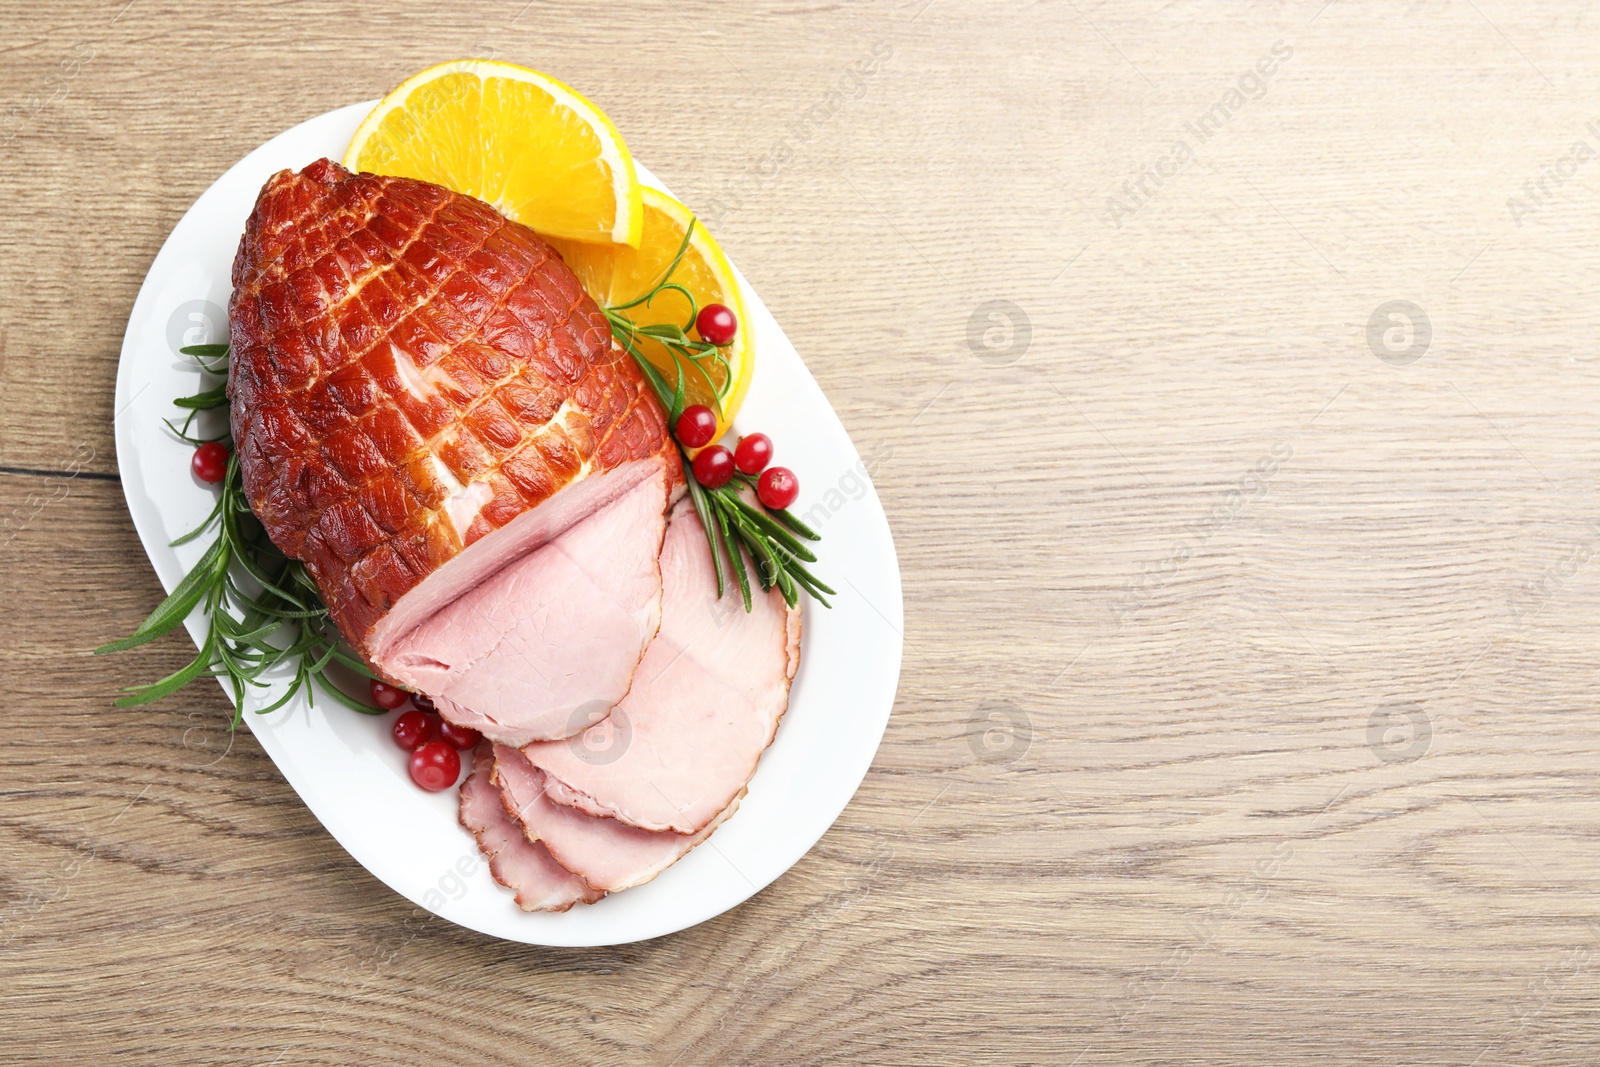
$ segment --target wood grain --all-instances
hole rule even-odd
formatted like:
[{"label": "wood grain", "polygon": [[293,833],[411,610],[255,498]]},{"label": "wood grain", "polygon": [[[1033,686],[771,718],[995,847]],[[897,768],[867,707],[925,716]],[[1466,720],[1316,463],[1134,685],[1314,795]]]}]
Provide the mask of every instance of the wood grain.
[{"label": "wood grain", "polygon": [[[1122,3],[634,4],[0,3],[0,631],[9,693],[0,739],[0,1056],[11,1063],[1116,1064],[1591,1064],[1600,1058],[1600,766],[1596,303],[1600,13],[1592,3]],[[613,115],[639,157],[702,212],[789,331],[872,466],[896,535],[906,594],[906,663],[895,713],[871,774],[840,822],[795,869],[742,908],[680,935],[616,949],[571,952],[501,944],[415,913],[342,853],[205,686],[137,713],[109,707],[117,689],[182,662],[177,639],[106,661],[87,650],[132,628],[160,596],[121,503],[111,432],[113,374],[128,310],[161,240],[214,177],[269,136],[332,107],[372,97],[430,61],[475,52],[524,62],[580,86]],[[1369,340],[1369,318],[1393,299],[1425,309],[1432,339],[1415,360]],[[850,503],[846,472],[812,472],[807,487]]]}]

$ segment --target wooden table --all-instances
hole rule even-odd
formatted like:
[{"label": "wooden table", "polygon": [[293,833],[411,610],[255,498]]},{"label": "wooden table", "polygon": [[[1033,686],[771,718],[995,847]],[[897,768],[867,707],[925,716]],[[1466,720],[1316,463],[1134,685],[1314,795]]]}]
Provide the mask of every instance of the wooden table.
[{"label": "wooden table", "polygon": [[[0,767],[0,1058],[10,1063],[1115,1064],[1592,1064],[1600,1060],[1600,677],[1600,503],[1595,488],[1600,110],[1595,91],[1600,15],[1592,4],[1302,2],[808,5],[425,3],[28,3],[0,1],[0,458],[0,634],[8,685]],[[579,85],[613,116],[637,154],[705,215],[789,331],[867,457],[894,527],[906,590],[906,660],[895,713],[871,774],[837,825],[796,868],[739,910],[645,945],[572,952],[500,943],[422,916],[363,871],[323,832],[246,732],[229,737],[221,692],[201,685],[146,711],[110,708],[119,686],[173,670],[189,653],[178,637],[111,660],[88,650],[131,629],[161,595],[122,505],[112,442],[112,383],[124,324],[147,265],[182,212],[225,168],[275,132],[336,106],[374,96],[433,60],[474,53],[521,61]]]}]

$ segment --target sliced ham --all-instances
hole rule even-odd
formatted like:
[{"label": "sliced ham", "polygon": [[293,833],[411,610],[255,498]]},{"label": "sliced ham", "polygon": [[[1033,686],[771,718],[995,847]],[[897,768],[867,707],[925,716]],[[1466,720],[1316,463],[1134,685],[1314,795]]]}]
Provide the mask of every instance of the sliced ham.
[{"label": "sliced ham", "polygon": [[501,789],[503,806],[524,827],[530,840],[539,840],[560,865],[578,875],[587,884],[609,893],[646,883],[704,840],[738,808],[738,797],[699,832],[690,835],[642,830],[610,818],[594,816],[553,802],[545,792],[547,778],[516,749],[497,745],[494,749],[495,768],[491,780]]},{"label": "sliced ham", "polygon": [[608,719],[569,741],[536,743],[522,748],[529,762],[549,775],[546,791],[552,800],[591,815],[612,818],[643,830],[693,835],[710,826],[744,790],[787,707],[790,684],[799,662],[800,618],[776,590],[753,590],[754,609],[746,614],[733,591],[719,601],[705,535],[688,500],[675,507],[659,558],[663,584],[661,626],[635,673],[631,689]]},{"label": "sliced ham", "polygon": [[[344,638],[381,674],[394,678],[389,655],[412,631],[462,595],[667,468],[669,479],[682,477],[662,410],[632,358],[615,345],[605,316],[547,242],[483,202],[416,179],[351,173],[327,159],[272,176],[257,198],[233,263],[230,314],[229,414],[246,496],[276,547],[306,565]],[[592,634],[551,632],[551,645],[572,639],[571,656],[586,654]],[[653,523],[642,523],[634,535],[643,549],[660,542]]]},{"label": "sliced ham", "polygon": [[459,812],[460,824],[474,835],[496,881],[514,891],[516,903],[525,911],[565,911],[577,903],[591,903],[605,895],[559,864],[542,843],[528,838],[522,826],[507,813],[498,788],[491,783],[494,761],[491,743],[482,742],[475,751],[473,771],[461,785]]},{"label": "sliced ham", "polygon": [[661,596],[659,558],[665,527],[667,483],[664,468],[545,545],[495,573],[390,645],[383,659],[390,673],[407,687],[430,695],[446,718],[508,745],[571,736],[604,718],[629,689],[634,672],[659,625]]}]

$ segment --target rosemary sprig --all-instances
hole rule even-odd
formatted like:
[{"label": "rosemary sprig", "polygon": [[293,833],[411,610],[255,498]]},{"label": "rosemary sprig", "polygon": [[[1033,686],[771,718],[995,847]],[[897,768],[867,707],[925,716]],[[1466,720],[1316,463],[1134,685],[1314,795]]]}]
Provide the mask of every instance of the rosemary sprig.
[{"label": "rosemary sprig", "polygon": [[[232,454],[216,504],[202,524],[173,542],[176,547],[216,530],[215,540],[175,589],[130,636],[97,649],[96,655],[125,650],[153,641],[177,628],[198,605],[208,619],[208,631],[195,657],[181,669],[153,683],[128,688],[118,707],[140,706],[171,694],[199,677],[223,678],[235,698],[234,726],[240,722],[248,689],[271,687],[264,675],[282,663],[295,663],[295,673],[288,690],[258,713],[277,711],[303,690],[312,705],[319,690],[351,709],[371,715],[385,712],[349,696],[325,674],[333,663],[370,678],[370,669],[341,646],[317,587],[300,562],[286,558],[272,544],[252,512],[244,492],[238,455]],[[195,445],[228,437],[200,438],[188,433],[199,412],[227,406],[226,382],[174,402],[190,412],[180,429],[167,419],[167,426],[181,439]],[[209,374],[226,376],[228,345],[199,345],[180,349]]]},{"label": "rosemary sprig", "polygon": [[[731,568],[746,612],[753,607],[746,555],[762,591],[777,587],[790,607],[796,606],[802,588],[826,608],[833,591],[804,566],[817,560],[802,541],[818,541],[821,537],[787,510],[768,510],[755,495],[756,479],[740,473],[727,484],[712,490],[700,485],[693,476],[689,457],[674,437],[682,459],[690,497],[706,535],[714,569],[719,599],[725,592],[724,562]],[[633,300],[601,308],[619,345],[634,359],[667,413],[669,433],[686,406],[688,381],[696,375],[706,383],[718,415],[733,378],[724,350],[715,345],[688,337],[700,310],[690,289],[672,279],[690,244],[696,221],[691,219],[677,252],[651,289]],[[665,292],[676,292],[687,301],[689,309],[684,325],[668,324],[638,325],[625,312],[646,305]],[[671,356],[675,380],[671,384],[642,350],[646,339],[656,342]]]}]

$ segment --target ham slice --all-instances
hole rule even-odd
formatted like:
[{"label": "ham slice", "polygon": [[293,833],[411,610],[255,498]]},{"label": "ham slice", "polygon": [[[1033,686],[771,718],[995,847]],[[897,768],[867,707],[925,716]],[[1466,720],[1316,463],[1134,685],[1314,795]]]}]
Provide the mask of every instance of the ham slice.
[{"label": "ham slice", "polygon": [[[607,319],[547,242],[482,202],[415,179],[352,173],[323,159],[298,172],[280,171],[262,188],[233,262],[230,324],[231,426],[248,501],[276,547],[306,565],[341,633],[378,673],[394,680],[389,654],[417,627],[453,601],[665,469],[671,481],[682,477],[661,409],[631,357],[614,346]],[[551,632],[552,659],[585,654],[592,634]],[[652,523],[642,523],[634,534],[645,551],[660,538]]]},{"label": "ham slice", "polygon": [[634,675],[632,687],[608,719],[568,741],[533,743],[522,750],[529,762],[547,774],[546,792],[553,801],[591,815],[612,818],[643,830],[691,835],[710,827],[744,790],[787,707],[789,688],[799,662],[800,614],[787,606],[778,590],[753,590],[754,609],[746,614],[734,593],[718,600],[710,556],[699,519],[686,498],[675,508],[665,536],[660,561],[663,586],[661,626]]},{"label": "ham slice", "polygon": [[579,876],[587,884],[609,893],[646,883],[711,835],[738,807],[738,797],[703,829],[690,835],[642,830],[610,818],[598,817],[553,802],[545,793],[546,775],[531,765],[517,749],[498,745],[494,749],[494,771],[491,781],[500,788],[505,809],[524,827],[529,839],[540,841],[559,864]]},{"label": "ham slice", "polygon": [[541,548],[512,563],[449,604],[390,646],[384,661],[393,675],[408,688],[430,694],[444,716],[502,743],[517,745],[576,734],[604,717],[627,692],[638,664],[659,625],[661,596],[659,557],[664,532],[667,487],[664,469]]},{"label": "ham slice", "polygon": [[577,903],[592,903],[604,895],[556,862],[543,844],[527,837],[521,824],[511,818],[503,805],[499,790],[491,783],[494,761],[492,745],[483,741],[476,750],[472,772],[461,786],[459,812],[460,824],[474,835],[496,881],[514,891],[517,905],[526,911],[565,911]]}]

